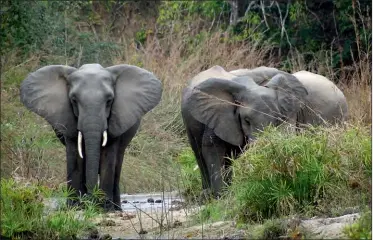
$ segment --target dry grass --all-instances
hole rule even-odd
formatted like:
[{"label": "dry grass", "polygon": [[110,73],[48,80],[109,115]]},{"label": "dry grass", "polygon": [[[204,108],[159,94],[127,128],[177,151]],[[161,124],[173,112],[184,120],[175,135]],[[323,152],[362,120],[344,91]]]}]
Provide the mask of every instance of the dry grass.
[{"label": "dry grass", "polygon": [[[159,40],[155,38],[146,45],[144,49],[139,50],[132,46],[125,46],[123,51],[127,54],[120,59],[116,59],[115,63],[126,63],[138,65],[155,73],[158,78],[162,80],[164,89],[162,100],[156,108],[145,116],[142,124],[141,131],[131,143],[123,169],[123,178],[127,180],[128,186],[125,191],[131,192],[135,191],[140,192],[148,190],[158,190],[161,184],[165,189],[176,188],[181,183],[177,183],[178,167],[171,164],[182,148],[188,147],[184,131],[180,109],[181,91],[186,85],[189,79],[200,72],[215,65],[220,65],[227,69],[250,68],[262,65],[267,65],[264,60],[270,51],[271,47],[259,48],[259,43],[245,44],[234,44],[223,41],[224,33],[218,32],[209,37],[202,40],[192,53],[187,54],[188,43],[184,40],[187,36],[180,34],[172,39]],[[138,181],[139,175],[143,179],[153,179],[149,181]]]}]

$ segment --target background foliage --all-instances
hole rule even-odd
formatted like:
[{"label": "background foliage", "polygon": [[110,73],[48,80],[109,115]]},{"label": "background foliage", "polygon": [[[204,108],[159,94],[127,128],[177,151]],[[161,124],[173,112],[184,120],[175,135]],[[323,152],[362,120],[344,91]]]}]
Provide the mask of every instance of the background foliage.
[{"label": "background foliage", "polygon": [[[299,52],[303,53],[307,64],[315,61],[317,52],[324,51],[330,51],[330,63],[332,68],[344,74],[348,74],[352,69],[348,68],[353,62],[365,56],[361,52],[370,53],[372,37],[371,32],[371,1],[362,0],[292,1],[239,1],[235,0],[227,1],[167,1],[163,2],[119,1],[96,2],[92,1],[68,1],[64,2],[52,1],[8,1],[2,3],[1,16],[1,28],[6,31],[1,31],[1,50],[3,56],[17,48],[22,56],[33,54],[38,51],[63,57],[71,64],[77,65],[98,60],[104,64],[110,64],[110,59],[119,54],[118,41],[115,41],[115,29],[117,24],[123,24],[120,20],[125,8],[133,8],[136,13],[151,15],[156,19],[156,24],[143,22],[137,31],[133,34],[137,43],[142,45],[146,43],[148,35],[156,34],[159,39],[170,34],[176,34],[181,31],[189,33],[190,37],[189,41],[199,41],[205,31],[211,32],[220,29],[230,34],[229,41],[243,42],[253,40],[257,40],[269,42],[274,45],[275,49],[272,56],[282,59],[280,66],[287,70],[292,68],[291,63],[286,60],[289,55]],[[85,28],[95,31],[77,31],[83,21]],[[128,14],[127,18],[134,20],[133,14]],[[237,5],[237,12],[232,9],[233,4]],[[237,21],[230,20],[235,13]],[[151,7],[154,11],[149,13]]]}]

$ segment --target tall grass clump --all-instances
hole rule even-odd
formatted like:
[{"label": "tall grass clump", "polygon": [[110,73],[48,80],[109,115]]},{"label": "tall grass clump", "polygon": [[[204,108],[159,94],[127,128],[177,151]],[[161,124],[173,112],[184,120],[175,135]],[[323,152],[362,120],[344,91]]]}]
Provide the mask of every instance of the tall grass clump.
[{"label": "tall grass clump", "polygon": [[177,159],[177,163],[180,167],[180,179],[178,179],[180,183],[180,188],[183,189],[183,195],[188,198],[194,199],[198,197],[202,190],[202,186],[200,170],[196,166],[197,162],[193,151],[189,148],[185,148],[180,154]]},{"label": "tall grass clump", "polygon": [[[1,236],[16,239],[75,239],[79,235],[90,229],[95,228],[92,222],[92,218],[98,215],[100,211],[92,202],[88,201],[83,198],[81,199],[86,209],[79,213],[76,208],[66,207],[66,198],[69,194],[66,188],[58,189],[54,191],[50,188],[33,183],[27,183],[17,182],[12,179],[1,179]],[[53,197],[58,201],[58,208],[54,209],[45,206],[45,201]]]},{"label": "tall grass clump", "polygon": [[364,127],[328,128],[311,128],[296,134],[281,131],[273,127],[269,127],[261,135],[253,145],[239,158],[233,164],[234,176],[232,185],[227,192],[228,197],[232,199],[233,203],[232,214],[242,221],[259,220],[276,216],[280,216],[297,213],[308,214],[332,214],[339,208],[368,204],[370,196],[369,191],[371,184],[371,135],[369,129]]}]

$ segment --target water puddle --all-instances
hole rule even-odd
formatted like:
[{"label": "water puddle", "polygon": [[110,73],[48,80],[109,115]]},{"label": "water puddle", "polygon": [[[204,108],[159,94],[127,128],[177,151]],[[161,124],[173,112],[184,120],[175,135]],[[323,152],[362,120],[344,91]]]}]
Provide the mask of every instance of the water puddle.
[{"label": "water puddle", "polygon": [[133,212],[138,210],[147,211],[151,210],[154,211],[167,211],[171,209],[176,208],[181,205],[185,201],[178,194],[177,192],[166,192],[164,193],[149,193],[127,194],[121,194],[121,206],[123,211],[129,212]]},{"label": "water puddle", "polygon": [[[151,210],[152,212],[156,211],[160,211],[164,212],[171,211],[175,210],[184,204],[184,199],[176,192],[163,192],[165,193],[159,192],[161,193],[147,193],[125,194],[121,194],[121,206],[123,211],[128,212],[135,212],[139,210],[147,212]],[[66,200],[59,198],[49,198],[44,201],[45,205],[51,209],[55,209],[62,203]]]}]

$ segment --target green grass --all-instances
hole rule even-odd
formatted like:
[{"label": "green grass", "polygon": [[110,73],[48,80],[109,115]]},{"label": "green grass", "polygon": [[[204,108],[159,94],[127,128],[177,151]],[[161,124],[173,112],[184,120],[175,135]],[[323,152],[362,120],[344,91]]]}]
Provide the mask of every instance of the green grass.
[{"label": "green grass", "polygon": [[343,229],[343,233],[350,239],[372,239],[372,214],[371,210],[363,213],[358,220],[358,221],[352,224],[347,226]]},{"label": "green grass", "polygon": [[181,183],[181,187],[183,190],[183,195],[190,200],[194,200],[198,197],[202,190],[202,185],[200,171],[199,169],[194,169],[197,163],[195,158],[194,153],[191,148],[186,148],[181,152],[177,158],[177,162],[180,166],[181,175],[179,180]]},{"label": "green grass", "polygon": [[[225,198],[220,202],[226,202],[226,206],[216,207],[209,206],[217,211],[224,211],[223,217],[229,216],[236,219],[240,222],[249,222],[284,216],[297,213],[305,216],[324,215],[332,216],[340,214],[343,209],[356,206],[365,207],[370,200],[371,158],[371,137],[369,128],[360,127],[332,128],[313,128],[297,134],[288,133],[272,127],[267,128],[242,156],[235,160],[233,164],[234,175],[232,184],[225,193]],[[223,210],[228,207],[229,211]]]},{"label": "green grass", "polygon": [[[69,193],[65,187],[53,190],[47,187],[36,184],[24,184],[11,180],[1,179],[1,235],[7,237],[18,238],[22,239],[26,238],[37,239],[72,239],[90,229],[94,228],[94,224],[92,223],[91,219],[100,213],[99,208],[91,202],[81,198],[86,210],[78,212],[76,208],[66,207],[66,200]],[[59,206],[55,211],[44,207],[44,199],[52,197],[58,199],[63,199],[59,202]]]}]

